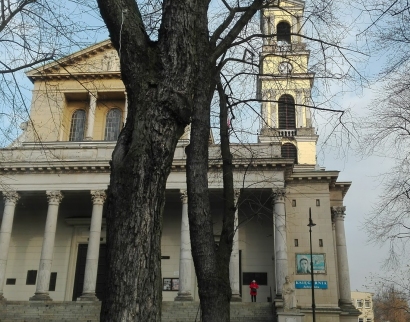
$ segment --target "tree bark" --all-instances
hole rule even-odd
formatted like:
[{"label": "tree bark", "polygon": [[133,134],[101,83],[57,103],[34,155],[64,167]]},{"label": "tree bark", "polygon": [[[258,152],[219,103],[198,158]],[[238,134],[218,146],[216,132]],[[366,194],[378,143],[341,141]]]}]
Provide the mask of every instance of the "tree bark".
[{"label": "tree bark", "polygon": [[169,174],[177,142],[185,127],[189,123],[194,101],[193,93],[201,86],[198,70],[198,57],[201,50],[198,34],[207,35],[207,5],[193,1],[163,1],[163,17],[158,42],[149,41],[136,2],[129,0],[98,0],[100,10],[110,32],[112,41],[119,54],[122,76],[128,95],[128,115],[126,125],[121,133],[112,157],[110,184],[108,192],[107,231],[107,264],[108,270],[106,296],[101,312],[101,321],[161,321],[162,286],[161,271],[161,226],[165,195],[166,181]]}]

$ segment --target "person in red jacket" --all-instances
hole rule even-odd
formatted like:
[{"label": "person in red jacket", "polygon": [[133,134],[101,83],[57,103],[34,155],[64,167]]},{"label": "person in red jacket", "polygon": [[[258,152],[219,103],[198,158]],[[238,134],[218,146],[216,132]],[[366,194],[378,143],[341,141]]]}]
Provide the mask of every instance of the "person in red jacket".
[{"label": "person in red jacket", "polygon": [[257,289],[259,288],[259,287],[255,280],[253,280],[249,286],[250,288],[250,293],[252,302],[256,302]]}]

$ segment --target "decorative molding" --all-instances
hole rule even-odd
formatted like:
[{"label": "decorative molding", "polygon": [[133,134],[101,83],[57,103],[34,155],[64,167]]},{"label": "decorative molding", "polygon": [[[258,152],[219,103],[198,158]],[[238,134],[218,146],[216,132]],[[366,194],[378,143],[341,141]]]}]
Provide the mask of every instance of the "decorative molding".
[{"label": "decorative molding", "polygon": [[7,203],[12,203],[16,204],[19,199],[20,199],[20,195],[15,191],[6,191],[2,193],[6,202]]},{"label": "decorative molding", "polygon": [[180,190],[180,198],[183,204],[184,204],[188,203],[188,199],[187,190]]},{"label": "decorative molding", "polygon": [[282,188],[275,188],[273,189],[272,190],[273,202],[274,204],[278,202],[284,202],[285,200],[286,189]]},{"label": "decorative molding", "polygon": [[91,193],[91,197],[93,204],[103,204],[106,199],[106,194],[104,190],[91,190],[90,193]]},{"label": "decorative molding", "polygon": [[334,221],[337,220],[344,220],[346,207],[344,206],[332,206],[331,209],[332,214],[332,218]]},{"label": "decorative molding", "polygon": [[62,201],[63,197],[63,193],[62,195],[61,191],[46,191],[46,193],[49,205],[50,204],[58,204]]}]

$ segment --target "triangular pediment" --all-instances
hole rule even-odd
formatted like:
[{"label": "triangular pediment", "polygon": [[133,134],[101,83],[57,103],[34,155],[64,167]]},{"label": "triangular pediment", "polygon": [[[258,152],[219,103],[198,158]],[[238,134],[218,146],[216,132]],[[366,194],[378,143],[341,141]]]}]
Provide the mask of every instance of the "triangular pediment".
[{"label": "triangular pediment", "polygon": [[33,69],[25,73],[32,82],[37,78],[59,78],[76,77],[80,75],[83,77],[97,75],[100,77],[111,77],[116,74],[119,78],[120,72],[120,64],[118,55],[110,40],[106,40],[104,41],[72,54],[61,59]]}]

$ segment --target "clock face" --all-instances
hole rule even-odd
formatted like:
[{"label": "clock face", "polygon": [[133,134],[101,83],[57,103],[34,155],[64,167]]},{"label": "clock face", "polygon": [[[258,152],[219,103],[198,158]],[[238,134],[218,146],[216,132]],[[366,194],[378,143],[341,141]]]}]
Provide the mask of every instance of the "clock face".
[{"label": "clock face", "polygon": [[278,67],[278,69],[279,73],[284,74],[290,74],[292,71],[293,67],[291,63],[287,62],[281,62]]}]

